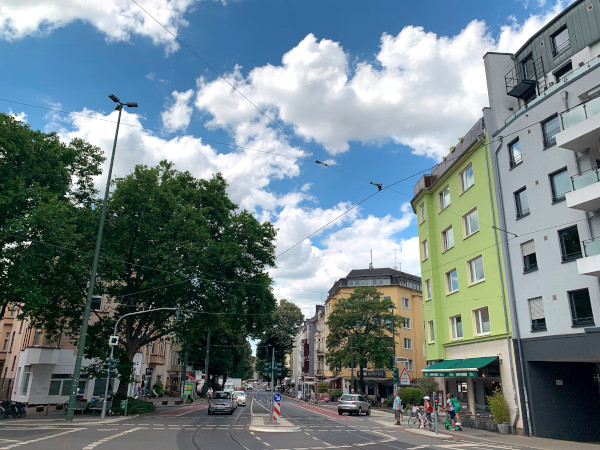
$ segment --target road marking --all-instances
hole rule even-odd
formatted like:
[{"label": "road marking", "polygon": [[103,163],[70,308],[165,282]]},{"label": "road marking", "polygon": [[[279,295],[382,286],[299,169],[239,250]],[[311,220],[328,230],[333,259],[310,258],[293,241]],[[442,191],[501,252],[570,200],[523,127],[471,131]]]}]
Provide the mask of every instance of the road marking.
[{"label": "road marking", "polygon": [[312,437],[313,439],[319,441],[319,439],[315,437]]},{"label": "road marking", "polygon": [[140,429],[142,429],[138,427],[133,428],[114,435],[105,438],[88,445],[81,450],[90,450],[108,441],[122,436]]},{"label": "road marking", "polygon": [[84,428],[76,428],[78,429],[73,429],[52,435],[39,438],[27,441],[18,442],[4,447],[1,447],[0,450],[5,450],[41,441],[68,434],[86,429]]},{"label": "road marking", "polygon": [[271,446],[269,443],[265,442],[263,442],[263,446],[264,445],[268,447],[272,447]]}]

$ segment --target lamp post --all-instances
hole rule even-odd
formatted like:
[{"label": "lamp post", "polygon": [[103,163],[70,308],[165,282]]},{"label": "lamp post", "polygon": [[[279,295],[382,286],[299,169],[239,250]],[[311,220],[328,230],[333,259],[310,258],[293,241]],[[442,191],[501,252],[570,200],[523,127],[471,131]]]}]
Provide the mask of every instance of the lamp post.
[{"label": "lamp post", "polygon": [[80,337],[78,345],[69,401],[66,417],[66,420],[73,421],[74,409],[78,387],[84,350],[87,333],[88,323],[91,309],[91,305],[95,284],[103,231],[113,165],[120,122],[123,106],[132,107],[138,107],[137,103],[131,102],[123,103],[114,94],[110,94],[109,98],[118,104],[115,109],[119,111],[117,124],[107,179],[104,200],[102,206],[100,221],[88,289]]}]

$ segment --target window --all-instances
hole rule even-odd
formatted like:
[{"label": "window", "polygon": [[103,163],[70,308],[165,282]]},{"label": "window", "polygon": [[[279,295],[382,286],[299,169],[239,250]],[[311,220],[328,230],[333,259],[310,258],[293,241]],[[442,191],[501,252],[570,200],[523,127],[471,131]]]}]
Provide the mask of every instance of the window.
[{"label": "window", "polygon": [[482,281],[485,279],[483,263],[482,255],[479,256],[469,261],[468,263],[470,278],[470,284],[474,284]]},{"label": "window", "polygon": [[458,284],[457,273],[456,269],[452,269],[452,270],[446,273],[446,281],[447,293],[449,294],[458,291]]},{"label": "window", "polygon": [[439,194],[439,210],[441,211],[448,207],[450,204],[450,191],[449,186],[446,186]]},{"label": "window", "polygon": [[422,202],[419,206],[419,223],[423,223],[426,219],[425,204],[423,203]]},{"label": "window", "polygon": [[557,83],[561,81],[561,78],[572,71],[572,63],[570,60],[569,62],[561,67],[557,70],[553,72],[553,76],[555,77],[555,82]]},{"label": "window", "polygon": [[523,260],[523,269],[524,273],[527,273],[538,270],[534,241],[531,240],[521,244],[521,249]]},{"label": "window", "polygon": [[522,163],[522,154],[520,146],[520,141],[517,139],[508,145],[509,153],[509,165],[511,169]]},{"label": "window", "polygon": [[412,359],[408,359],[405,365],[407,371],[411,371],[414,370],[413,367],[413,361]]},{"label": "window", "polygon": [[404,338],[404,349],[408,350],[412,350],[412,339],[408,338]]},{"label": "window", "polygon": [[52,374],[49,387],[48,394],[50,396],[69,395],[70,381],[70,375],[66,374]]},{"label": "window", "polygon": [[401,302],[402,306],[402,308],[406,309],[410,309],[410,300],[407,298],[402,298]]},{"label": "window", "polygon": [[442,232],[442,248],[443,252],[447,251],[448,250],[454,246],[453,233],[453,229],[451,226]]},{"label": "window", "polygon": [[422,243],[422,259],[423,261],[428,259],[428,244],[427,240],[424,240]]},{"label": "window", "polygon": [[10,332],[6,332],[5,338],[2,351],[5,352],[8,350],[8,346],[10,338]]},{"label": "window", "polygon": [[594,325],[594,322],[591,304],[588,289],[581,289],[583,290],[572,291],[568,293],[572,318],[572,326],[579,326]]},{"label": "window", "polygon": [[474,183],[474,177],[472,165],[470,164],[465,170],[460,173],[461,192],[464,192],[470,188]]},{"label": "window", "polygon": [[428,333],[429,343],[434,343],[435,341],[434,324],[433,320],[429,321],[428,322]]},{"label": "window", "polygon": [[542,127],[544,143],[544,148],[548,148],[555,145],[556,143],[555,135],[560,131],[560,123],[557,115],[554,116],[542,122]]},{"label": "window", "polygon": [[491,330],[490,328],[490,324],[488,308],[486,307],[474,311],[474,318],[476,329],[476,334],[481,335],[490,334]]},{"label": "window", "polygon": [[571,182],[566,167],[560,170],[549,175],[552,193],[552,202],[557,203],[565,200],[565,194],[571,191]]},{"label": "window", "polygon": [[462,324],[461,315],[457,315],[450,318],[451,331],[451,335],[452,339],[459,339],[463,338]]},{"label": "window", "polygon": [[528,299],[531,321],[531,331],[542,331],[546,330],[546,325],[544,309],[542,297]]},{"label": "window", "polygon": [[528,203],[526,192],[526,187],[524,187],[518,191],[514,193],[515,200],[516,214],[516,218],[519,219],[526,216],[530,214]]},{"label": "window", "polygon": [[40,344],[41,339],[42,331],[41,329],[36,329],[35,331],[33,343],[33,346],[39,346]]},{"label": "window", "polygon": [[551,38],[553,55],[556,56],[568,49],[570,46],[570,42],[568,30],[566,26],[564,26],[551,36]]},{"label": "window", "polygon": [[464,216],[463,215],[464,220],[465,236],[467,237],[471,235],[479,230],[478,213],[477,209],[475,208]]},{"label": "window", "polygon": [[409,318],[404,318],[403,328],[407,329],[411,329],[411,319]]},{"label": "window", "polygon": [[101,310],[102,302],[102,296],[93,296],[92,299],[91,306],[91,310],[96,311],[97,311]]},{"label": "window", "polygon": [[429,279],[428,278],[425,282],[425,290],[426,300],[431,300],[432,296],[431,287],[431,280]]},{"label": "window", "polygon": [[21,396],[23,396],[27,395],[29,382],[31,373],[31,366],[29,365],[25,365],[23,371],[23,376],[21,382]]},{"label": "window", "polygon": [[524,75],[527,80],[535,79],[535,66],[532,54],[529,54],[523,59],[521,63],[523,68]]},{"label": "window", "polygon": [[565,262],[573,261],[577,259],[582,257],[581,247],[578,232],[577,226],[576,225],[569,228],[562,230],[558,231],[560,242],[561,247],[562,261]]}]

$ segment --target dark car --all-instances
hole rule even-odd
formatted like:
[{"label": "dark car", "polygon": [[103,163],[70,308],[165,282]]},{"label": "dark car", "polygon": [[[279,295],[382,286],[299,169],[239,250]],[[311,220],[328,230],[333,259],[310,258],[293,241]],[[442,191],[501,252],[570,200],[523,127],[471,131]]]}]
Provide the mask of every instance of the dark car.
[{"label": "dark car", "polygon": [[235,405],[233,397],[231,391],[215,391],[213,396],[209,403],[208,408],[208,414],[221,413],[233,414],[235,409]]},{"label": "dark car", "polygon": [[363,395],[355,394],[345,394],[341,396],[338,402],[338,414],[341,415],[346,411],[349,415],[354,414],[360,415],[363,413],[370,416],[371,408],[370,404],[367,400]]}]

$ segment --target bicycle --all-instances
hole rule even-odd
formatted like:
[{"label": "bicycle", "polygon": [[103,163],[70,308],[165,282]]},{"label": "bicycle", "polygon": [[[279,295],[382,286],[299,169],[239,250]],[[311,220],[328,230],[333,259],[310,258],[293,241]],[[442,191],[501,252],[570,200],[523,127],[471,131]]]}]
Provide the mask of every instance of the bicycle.
[{"label": "bicycle", "polygon": [[432,417],[419,410],[416,413],[412,411],[408,420],[408,424],[409,428],[413,428],[417,429],[422,427],[422,420],[424,423],[423,429],[430,431],[434,430],[434,425]]}]

